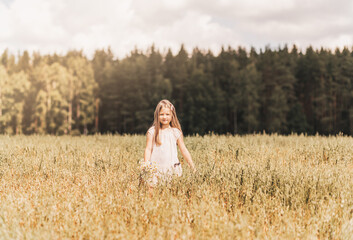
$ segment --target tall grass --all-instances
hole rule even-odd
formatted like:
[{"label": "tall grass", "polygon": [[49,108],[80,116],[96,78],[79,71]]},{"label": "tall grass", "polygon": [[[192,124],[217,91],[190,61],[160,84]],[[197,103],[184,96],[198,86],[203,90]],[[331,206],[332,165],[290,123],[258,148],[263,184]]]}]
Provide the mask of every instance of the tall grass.
[{"label": "tall grass", "polygon": [[353,138],[342,136],[321,137],[262,135],[250,135],[241,137],[223,136],[187,137],[185,141],[198,170],[196,174],[192,174],[187,164],[183,164],[183,176],[157,186],[151,194],[144,185],[139,184],[138,160],[144,156],[145,136],[96,136],[84,137],[22,136],[0,136],[0,239],[171,239],[352,239],[353,233]]}]

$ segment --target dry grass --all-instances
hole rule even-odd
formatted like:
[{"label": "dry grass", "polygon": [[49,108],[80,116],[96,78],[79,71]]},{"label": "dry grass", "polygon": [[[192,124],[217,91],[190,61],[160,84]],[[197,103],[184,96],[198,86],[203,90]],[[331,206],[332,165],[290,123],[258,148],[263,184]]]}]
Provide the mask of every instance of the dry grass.
[{"label": "dry grass", "polygon": [[184,140],[199,171],[194,175],[184,163],[182,177],[155,188],[152,197],[144,186],[139,186],[137,161],[143,156],[145,136],[100,136],[78,137],[26,136],[0,136],[0,239],[205,239],[349,239],[353,234],[353,137],[323,137],[250,135],[241,137],[221,136],[189,137]]}]

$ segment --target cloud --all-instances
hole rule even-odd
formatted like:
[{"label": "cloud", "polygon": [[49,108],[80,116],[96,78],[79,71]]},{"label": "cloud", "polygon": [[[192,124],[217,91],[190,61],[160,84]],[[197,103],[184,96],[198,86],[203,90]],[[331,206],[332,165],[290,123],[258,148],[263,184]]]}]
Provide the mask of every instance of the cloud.
[{"label": "cloud", "polygon": [[25,50],[47,53],[57,52],[64,54],[71,49],[83,50],[90,58],[96,50],[110,46],[116,56],[123,57],[136,47],[145,50],[153,44],[163,51],[170,47],[175,54],[183,43],[189,51],[194,47],[205,49],[210,49],[216,53],[220,50],[221,46],[240,46],[262,48],[269,44],[275,47],[286,43],[290,44],[294,43],[303,48],[309,45],[316,47],[328,47],[332,48],[352,45],[353,34],[351,30],[353,23],[353,2],[349,0],[315,0],[311,1],[297,0],[273,0],[269,1],[255,0],[242,1],[238,0],[180,0],[176,1],[164,0],[104,0],[98,1],[85,0],[0,0],[0,52],[7,48],[14,53]]},{"label": "cloud", "polygon": [[115,44],[113,38],[124,38],[130,32],[129,25],[131,14],[129,7],[129,1],[100,1],[101,4],[97,5],[94,1],[84,1],[78,0],[74,1],[64,0],[60,1],[48,0],[16,0],[8,7],[0,4],[0,13],[1,18],[0,25],[0,29],[8,29],[5,31],[0,31],[0,38],[2,42],[0,44],[0,49],[8,48],[14,52],[18,50],[39,50],[42,52],[59,52],[64,53],[70,49],[82,49],[87,53],[92,55],[95,49],[105,47]]},{"label": "cloud", "polygon": [[228,1],[226,6],[211,7],[204,7],[203,11],[211,13],[216,21],[227,23],[233,31],[238,31],[239,35],[243,37],[241,40],[246,45],[264,46],[267,44],[275,45],[287,43],[289,44],[294,43],[302,47],[306,47],[312,45],[317,47],[324,46],[332,48],[333,44],[338,44],[334,47],[352,46],[353,42],[351,41],[353,34],[351,30],[353,23],[353,2],[349,0],[326,1],[316,0],[312,1],[296,0],[285,0],[283,1],[250,1]]},{"label": "cloud", "polygon": [[10,13],[7,8],[5,4],[2,4],[0,1],[0,23],[1,28],[0,39],[0,43],[7,40],[7,39],[11,37],[12,33],[12,30],[10,25],[8,24],[6,24],[10,18]]}]

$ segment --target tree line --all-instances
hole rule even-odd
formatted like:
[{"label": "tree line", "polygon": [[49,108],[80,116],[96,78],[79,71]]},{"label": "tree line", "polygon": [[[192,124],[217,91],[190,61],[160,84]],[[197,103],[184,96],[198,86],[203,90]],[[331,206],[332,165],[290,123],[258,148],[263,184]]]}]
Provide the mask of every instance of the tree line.
[{"label": "tree line", "polygon": [[35,52],[31,55],[26,51],[16,56],[6,50],[2,53],[0,61],[0,134],[70,134],[74,135],[97,133],[145,133],[153,121],[154,108],[161,99],[168,99],[175,105],[184,134],[206,134],[210,132],[221,134],[242,134],[260,132],[287,134],[293,133],[324,134],[336,134],[340,133],[353,135],[353,50],[346,48],[333,51],[324,48],[316,49],[309,47],[303,51],[299,51],[294,44],[290,49],[286,46],[275,49],[267,48],[257,51],[252,47],[248,52],[244,47],[232,48],[222,48],[218,56],[209,51],[196,48],[189,54],[182,45],[178,53],[174,55],[170,49],[163,54],[153,46],[145,51],[136,49],[123,59],[116,59],[110,49],[96,50],[92,59],[88,59],[81,51],[70,51],[65,55],[50,54],[45,55]]}]

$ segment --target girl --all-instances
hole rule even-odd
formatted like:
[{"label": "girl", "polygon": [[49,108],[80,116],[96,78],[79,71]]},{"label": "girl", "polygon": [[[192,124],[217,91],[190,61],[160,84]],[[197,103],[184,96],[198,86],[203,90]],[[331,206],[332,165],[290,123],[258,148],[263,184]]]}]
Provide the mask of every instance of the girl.
[{"label": "girl", "polygon": [[181,177],[182,169],[177,156],[177,144],[184,158],[195,173],[195,167],[190,154],[184,143],[181,128],[176,114],[175,107],[167,100],[163,100],[158,103],[154,113],[154,121],[152,127],[147,132],[147,141],[144,156],[144,164],[146,165],[151,164],[156,166],[157,172],[152,177],[152,185],[156,184],[159,178],[167,177],[175,174]]}]

